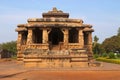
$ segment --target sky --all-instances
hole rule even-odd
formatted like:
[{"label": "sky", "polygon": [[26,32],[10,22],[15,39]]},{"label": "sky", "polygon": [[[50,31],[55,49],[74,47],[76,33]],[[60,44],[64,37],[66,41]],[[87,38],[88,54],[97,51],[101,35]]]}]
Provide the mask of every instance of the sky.
[{"label": "sky", "polygon": [[30,18],[42,18],[42,13],[45,12],[49,12],[47,11],[52,10],[53,7],[55,7],[59,10],[61,10],[64,12],[69,13],[71,19],[72,18],[81,19],[83,20],[85,24],[89,24],[93,25],[93,29],[95,30],[93,33],[93,38],[95,35],[99,38],[99,42],[102,43],[105,39],[117,34],[117,31],[120,26],[120,0],[0,0],[0,28],[1,26],[0,33],[0,43],[6,42],[13,41],[17,40],[17,32],[15,32],[15,28],[16,29],[18,24],[23,24],[27,23],[27,19]]}]

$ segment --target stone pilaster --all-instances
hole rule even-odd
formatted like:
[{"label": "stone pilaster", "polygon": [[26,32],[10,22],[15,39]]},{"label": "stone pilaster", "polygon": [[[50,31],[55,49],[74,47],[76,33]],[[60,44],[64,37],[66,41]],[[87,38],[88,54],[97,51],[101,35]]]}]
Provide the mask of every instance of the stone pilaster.
[{"label": "stone pilaster", "polygon": [[33,31],[31,27],[29,30],[28,28],[28,32],[27,41],[27,45],[30,44],[32,44],[33,43],[32,38],[33,40],[32,36],[33,38]]}]

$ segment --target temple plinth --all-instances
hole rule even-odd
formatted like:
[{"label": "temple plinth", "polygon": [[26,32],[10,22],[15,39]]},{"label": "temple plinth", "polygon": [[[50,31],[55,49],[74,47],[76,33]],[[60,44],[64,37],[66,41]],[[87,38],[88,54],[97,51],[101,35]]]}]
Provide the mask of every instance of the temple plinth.
[{"label": "temple plinth", "polygon": [[70,19],[69,17],[69,13],[65,13],[62,11],[55,8],[52,9],[54,10],[42,14],[43,18],[31,18],[27,20],[29,22],[25,24],[19,24],[17,27],[16,31],[18,32],[17,47],[18,52],[17,53],[17,57],[18,61],[23,61],[26,67],[31,67],[50,68],[57,68],[70,67],[68,68],[77,67],[87,67],[92,59],[93,54],[92,53],[92,33],[94,30],[92,29],[92,25],[86,24],[83,23],[83,20],[79,19]]}]

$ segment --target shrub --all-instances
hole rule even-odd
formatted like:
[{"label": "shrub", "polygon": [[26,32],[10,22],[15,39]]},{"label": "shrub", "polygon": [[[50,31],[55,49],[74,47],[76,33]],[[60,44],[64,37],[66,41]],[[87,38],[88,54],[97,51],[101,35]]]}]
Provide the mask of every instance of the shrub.
[{"label": "shrub", "polygon": [[108,56],[107,53],[103,53],[102,56],[103,57],[107,57]]},{"label": "shrub", "polygon": [[98,54],[94,54],[94,58],[98,58],[100,56]]},{"label": "shrub", "polygon": [[116,55],[112,52],[109,53],[109,58],[111,59],[115,59],[116,57]]},{"label": "shrub", "polygon": [[118,59],[109,59],[98,57],[100,58],[95,59],[98,61],[101,61],[111,63],[120,64],[120,60]]},{"label": "shrub", "polygon": [[119,54],[118,52],[117,57],[120,58],[120,53]]}]

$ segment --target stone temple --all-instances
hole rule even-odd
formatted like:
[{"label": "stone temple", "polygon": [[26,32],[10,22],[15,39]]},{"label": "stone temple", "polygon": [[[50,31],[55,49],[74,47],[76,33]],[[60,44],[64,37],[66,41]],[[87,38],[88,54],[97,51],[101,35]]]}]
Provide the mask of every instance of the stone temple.
[{"label": "stone temple", "polygon": [[86,24],[83,23],[83,20],[79,19],[73,19],[69,18],[69,13],[65,13],[62,11],[55,8],[53,8],[53,10],[46,12],[48,13],[43,13],[42,16],[44,18],[31,18],[26,21],[29,23],[23,24],[19,24],[17,27],[16,31],[18,32],[17,47],[18,52],[17,53],[17,57],[18,61],[22,61],[26,67],[30,67],[49,68],[65,68],[88,67],[90,63],[92,60],[93,55],[92,52],[92,33],[94,30],[92,29],[92,25]]}]

